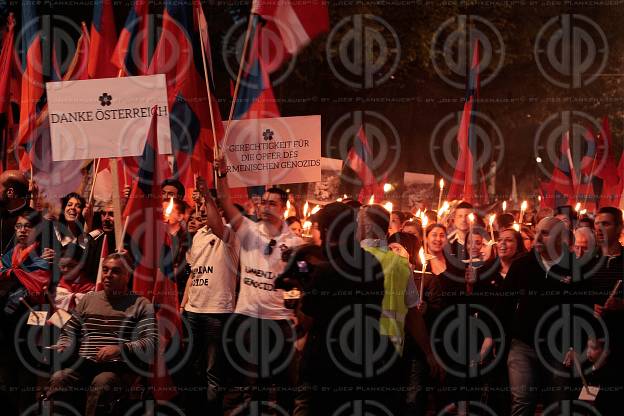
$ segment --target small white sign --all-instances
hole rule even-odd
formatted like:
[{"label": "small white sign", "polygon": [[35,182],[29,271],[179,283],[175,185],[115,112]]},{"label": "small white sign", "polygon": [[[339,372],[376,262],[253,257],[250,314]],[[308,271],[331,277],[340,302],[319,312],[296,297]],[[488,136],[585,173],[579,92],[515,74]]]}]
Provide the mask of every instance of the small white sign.
[{"label": "small white sign", "polygon": [[268,118],[264,119],[234,120],[231,125],[228,141],[221,147],[226,159],[230,187],[241,187],[293,183],[316,182],[321,180],[321,116],[309,116]]},{"label": "small white sign", "polygon": [[158,116],[158,135],[159,151],[163,154],[171,154],[171,138],[165,75],[160,75],[54,82],[46,83],[46,87],[53,161],[133,156],[142,154],[153,114]]},{"label": "small white sign", "polygon": [[48,313],[47,311],[31,311],[28,317],[27,323],[28,325],[41,326],[45,326],[46,320]]}]

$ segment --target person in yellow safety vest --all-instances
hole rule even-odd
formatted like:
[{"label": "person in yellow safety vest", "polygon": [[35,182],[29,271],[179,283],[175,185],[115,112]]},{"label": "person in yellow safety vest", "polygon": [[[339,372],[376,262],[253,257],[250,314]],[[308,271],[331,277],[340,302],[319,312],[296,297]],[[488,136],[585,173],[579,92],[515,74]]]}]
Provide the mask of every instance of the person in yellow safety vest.
[{"label": "person in yellow safety vest", "polygon": [[362,248],[374,255],[382,265],[384,276],[384,297],[382,303],[382,316],[380,320],[380,329],[383,335],[388,336],[395,346],[399,355],[402,354],[405,327],[426,356],[432,377],[437,377],[441,376],[442,371],[432,351],[428,332],[422,315],[418,309],[418,294],[409,264],[407,260],[388,249],[386,238],[390,217],[389,212],[380,205],[366,205],[361,208],[358,217],[358,237]]}]

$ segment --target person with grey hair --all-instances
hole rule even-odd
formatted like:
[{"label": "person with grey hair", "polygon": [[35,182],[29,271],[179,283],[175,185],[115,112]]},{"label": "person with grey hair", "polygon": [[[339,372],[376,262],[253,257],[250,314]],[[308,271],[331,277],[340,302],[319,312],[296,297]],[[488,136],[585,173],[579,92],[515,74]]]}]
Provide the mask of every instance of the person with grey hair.
[{"label": "person with grey hair", "polygon": [[496,316],[500,317],[505,333],[510,341],[510,348],[507,361],[512,400],[511,415],[533,415],[537,406],[541,391],[544,407],[571,398],[566,387],[570,379],[564,376],[568,373],[560,358],[543,344],[544,335],[539,332],[542,328],[549,328],[548,322],[543,321],[550,316],[557,316],[567,309],[572,309],[574,298],[570,291],[575,284],[566,281],[570,274],[569,264],[570,256],[569,243],[570,233],[564,221],[551,217],[546,217],[537,224],[534,248],[529,254],[516,260],[510,267],[503,288],[503,294],[495,308]]},{"label": "person with grey hair", "polygon": [[596,241],[594,233],[592,229],[587,227],[579,227],[574,232],[574,241],[573,250],[578,261],[588,256],[592,256],[596,249]]}]

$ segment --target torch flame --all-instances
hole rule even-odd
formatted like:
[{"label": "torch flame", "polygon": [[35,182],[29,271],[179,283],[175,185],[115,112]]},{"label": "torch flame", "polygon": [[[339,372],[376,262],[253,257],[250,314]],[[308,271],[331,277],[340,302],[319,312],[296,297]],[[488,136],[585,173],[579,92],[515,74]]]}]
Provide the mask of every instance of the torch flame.
[{"label": "torch flame", "polygon": [[391,213],[393,210],[393,204],[392,202],[388,202],[384,204],[384,208],[389,212]]},{"label": "torch flame", "polygon": [[316,205],[311,211],[310,215],[314,215],[315,214],[319,211],[320,211],[321,207],[318,205]]},{"label": "torch flame", "polygon": [[580,211],[581,207],[581,203],[579,202],[577,202],[575,206],[575,211],[578,211],[576,212]]},{"label": "torch flame", "polygon": [[449,209],[450,205],[449,205],[448,201],[445,201],[440,209],[439,208],[438,216],[440,216]]},{"label": "torch flame", "polygon": [[371,205],[375,203],[375,199],[374,195],[371,195],[369,199],[369,205]]},{"label": "torch flame", "polygon": [[514,222],[512,226],[513,229],[518,232],[520,231],[520,225],[516,222]]},{"label": "torch flame", "polygon": [[419,251],[419,258],[422,265],[425,265],[426,261],[426,258],[425,253],[423,247],[421,247]]},{"label": "torch flame", "polygon": [[444,187],[444,179],[440,179],[439,184],[439,188],[442,190]]},{"label": "torch flame", "polygon": [[507,201],[503,201],[502,206],[503,212],[505,212],[507,208]]},{"label": "torch flame", "polygon": [[468,218],[471,223],[475,221],[475,217],[474,213],[470,213],[468,216]]},{"label": "torch flame", "polygon": [[287,219],[289,217],[289,213],[291,209],[291,205],[290,201],[287,201],[286,206],[286,210],[284,212],[284,219]]},{"label": "torch flame", "polygon": [[391,191],[392,189],[392,184],[388,183],[384,183],[383,188],[384,193],[387,193]]},{"label": "torch flame", "polygon": [[521,209],[522,211],[526,211],[528,204],[526,200],[524,201],[523,201],[521,205]]},{"label": "torch flame", "polygon": [[496,216],[496,214],[491,214],[489,217],[489,225],[492,226],[495,220]]},{"label": "torch flame", "polygon": [[422,227],[425,228],[426,228],[428,223],[428,217],[423,211],[421,215],[421,219]]},{"label": "torch flame", "polygon": [[303,208],[303,214],[304,218],[307,218],[309,209],[309,205],[308,201],[306,201]]},{"label": "torch flame", "polygon": [[174,199],[172,196],[169,202],[165,211],[165,215],[168,217],[170,216],[173,210],[174,206]]}]

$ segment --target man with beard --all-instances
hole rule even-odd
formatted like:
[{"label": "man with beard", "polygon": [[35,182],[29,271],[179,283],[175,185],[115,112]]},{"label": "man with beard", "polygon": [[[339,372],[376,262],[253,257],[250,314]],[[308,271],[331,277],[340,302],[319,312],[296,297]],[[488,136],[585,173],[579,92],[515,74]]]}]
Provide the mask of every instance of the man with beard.
[{"label": "man with beard", "polygon": [[0,256],[8,252],[15,243],[14,238],[15,232],[14,227],[18,217],[28,206],[29,195],[28,182],[22,173],[16,170],[8,170],[0,174]]},{"label": "man with beard", "polygon": [[[85,270],[85,276],[89,279],[95,281],[98,271],[104,240],[107,243],[106,252],[111,254],[117,250],[114,223],[114,209],[111,201],[105,204],[103,208],[98,212],[94,220],[94,230],[88,233],[87,241],[87,245],[83,259]],[[127,234],[124,238],[124,244],[123,246],[126,251],[129,245],[130,238]]]}]

